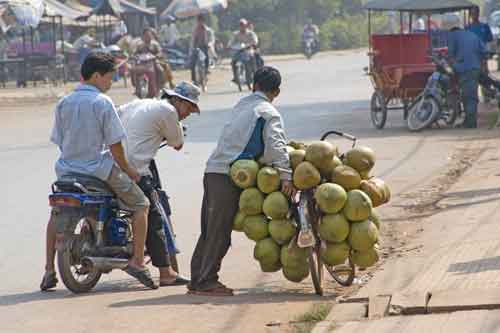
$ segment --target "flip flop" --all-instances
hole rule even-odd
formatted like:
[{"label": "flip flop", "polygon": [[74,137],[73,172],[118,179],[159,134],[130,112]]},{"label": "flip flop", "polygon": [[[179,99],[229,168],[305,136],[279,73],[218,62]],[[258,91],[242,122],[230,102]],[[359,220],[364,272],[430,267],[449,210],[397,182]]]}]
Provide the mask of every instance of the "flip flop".
[{"label": "flip flop", "polygon": [[160,281],[159,285],[160,287],[173,286],[177,286],[186,285],[190,283],[190,280],[179,275],[178,275],[174,281],[170,283],[162,282]]},{"label": "flip flop", "polygon": [[204,290],[190,290],[186,293],[189,295],[200,296],[220,296],[218,297],[234,296],[234,293],[232,289],[225,287],[216,287],[216,288]]},{"label": "flip flop", "polygon": [[145,286],[151,289],[158,289],[158,285],[154,282],[148,269],[146,268],[141,269],[139,268],[133,267],[129,265],[124,269],[123,269],[126,273],[135,278]]},{"label": "flip flop", "polygon": [[46,272],[43,277],[42,281],[40,285],[40,290],[44,292],[49,290],[55,288],[58,282],[58,280],[55,272],[48,273]]}]

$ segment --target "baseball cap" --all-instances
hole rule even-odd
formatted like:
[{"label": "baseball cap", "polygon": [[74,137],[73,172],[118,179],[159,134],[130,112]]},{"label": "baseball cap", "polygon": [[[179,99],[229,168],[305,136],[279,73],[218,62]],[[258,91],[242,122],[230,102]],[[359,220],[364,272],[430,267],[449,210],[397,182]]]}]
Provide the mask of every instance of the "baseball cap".
[{"label": "baseball cap", "polygon": [[197,113],[200,113],[199,105],[198,105],[201,92],[200,88],[193,84],[185,81],[183,81],[176,86],[173,90],[167,89],[163,89],[162,99],[175,96],[179,98],[187,101],[193,104],[198,107]]}]

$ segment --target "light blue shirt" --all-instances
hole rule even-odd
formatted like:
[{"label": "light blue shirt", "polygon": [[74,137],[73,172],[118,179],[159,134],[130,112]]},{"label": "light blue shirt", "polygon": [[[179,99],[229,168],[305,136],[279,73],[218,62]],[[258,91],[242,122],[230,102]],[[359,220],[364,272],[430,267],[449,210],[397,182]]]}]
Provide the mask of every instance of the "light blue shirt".
[{"label": "light blue shirt", "polygon": [[54,126],[50,140],[59,147],[61,154],[55,165],[55,169],[57,177],[73,172],[87,174],[105,180],[109,177],[114,161],[112,156],[108,149],[109,146],[120,142],[126,138],[125,132],[114,105],[110,98],[91,85],[82,84],[76,88],[74,92],[62,99],[56,106]]},{"label": "light blue shirt", "polygon": [[472,32],[464,30],[452,30],[448,35],[448,54],[454,61],[453,66],[457,73],[462,73],[473,70],[481,70],[481,63],[486,54],[486,50],[482,41]]}]

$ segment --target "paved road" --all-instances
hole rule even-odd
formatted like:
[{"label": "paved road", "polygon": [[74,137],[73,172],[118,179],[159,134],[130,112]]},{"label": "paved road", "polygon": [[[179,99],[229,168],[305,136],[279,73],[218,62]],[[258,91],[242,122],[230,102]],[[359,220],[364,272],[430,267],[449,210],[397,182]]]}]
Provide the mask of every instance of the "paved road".
[{"label": "paved road", "polygon": [[[47,195],[50,182],[54,179],[53,164],[58,152],[47,140],[52,122],[53,104],[18,103],[14,105],[0,105],[0,173],[3,179],[0,200],[2,213],[0,245],[0,332],[66,331],[79,332],[142,332],[147,330],[188,332],[265,331],[265,323],[275,320],[285,322],[306,311],[312,303],[335,297],[334,288],[322,299],[312,296],[311,282],[288,284],[280,274],[262,274],[252,258],[253,244],[240,234],[234,235],[232,248],[223,265],[222,280],[237,291],[237,296],[228,300],[186,297],[184,288],[163,288],[157,291],[145,291],[121,271],[104,277],[93,292],[87,295],[75,296],[66,291],[61,284],[55,292],[42,294],[37,290],[43,267],[44,230],[48,214]],[[361,142],[374,148],[379,156],[375,173],[389,180],[395,194],[414,189],[439,172],[447,162],[457,140],[474,137],[478,132],[435,130],[416,135],[408,133],[402,123],[400,112],[390,116],[386,131],[372,130],[367,105],[372,89],[367,78],[361,75],[367,60],[362,52],[346,52],[319,56],[310,61],[299,59],[275,63],[283,72],[285,82],[277,105],[283,113],[290,138],[313,141],[328,129],[340,129],[358,136]],[[199,230],[199,212],[202,193],[201,180],[205,162],[231,109],[241,95],[225,79],[219,80],[203,98],[202,116],[187,120],[190,127],[188,141],[182,153],[165,150],[159,159],[160,170],[172,199],[176,227],[183,252],[180,257],[181,269],[188,274],[188,264]],[[130,100],[130,93],[121,87],[111,92],[118,104]],[[228,71],[216,74],[229,78]],[[346,143],[340,142],[342,148],[347,149]]]}]

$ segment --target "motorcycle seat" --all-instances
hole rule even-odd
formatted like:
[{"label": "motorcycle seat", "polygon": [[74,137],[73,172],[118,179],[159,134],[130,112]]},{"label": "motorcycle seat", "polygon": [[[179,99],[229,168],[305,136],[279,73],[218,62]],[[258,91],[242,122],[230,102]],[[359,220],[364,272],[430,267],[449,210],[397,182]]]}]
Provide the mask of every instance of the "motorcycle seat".
[{"label": "motorcycle seat", "polygon": [[64,175],[53,184],[55,188],[53,192],[68,192],[90,194],[109,195],[114,196],[114,193],[107,183],[98,178],[91,176],[83,174],[75,173],[69,173],[71,174]]}]

